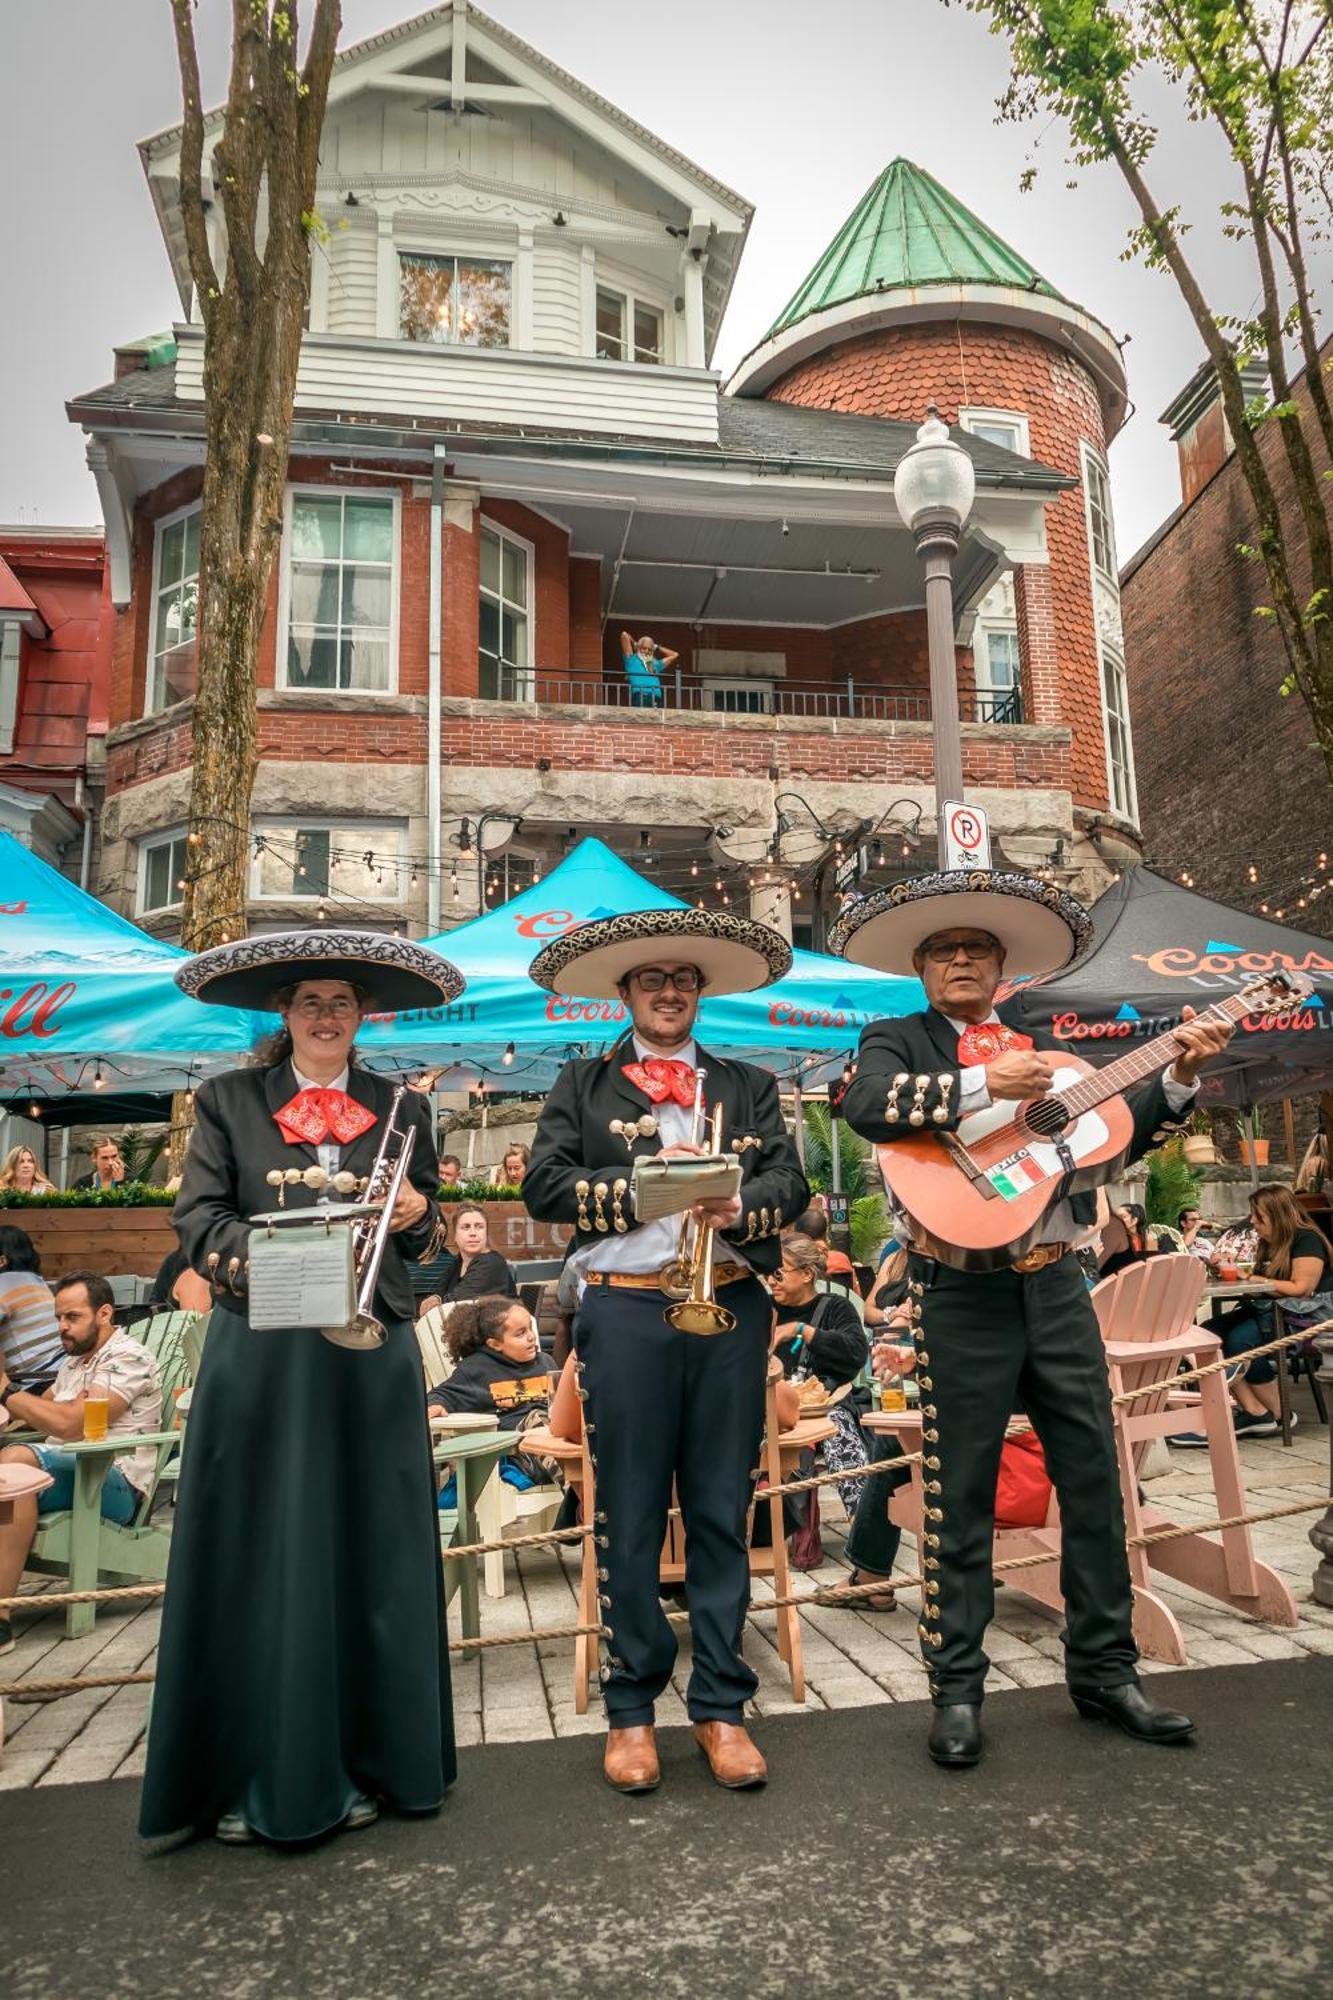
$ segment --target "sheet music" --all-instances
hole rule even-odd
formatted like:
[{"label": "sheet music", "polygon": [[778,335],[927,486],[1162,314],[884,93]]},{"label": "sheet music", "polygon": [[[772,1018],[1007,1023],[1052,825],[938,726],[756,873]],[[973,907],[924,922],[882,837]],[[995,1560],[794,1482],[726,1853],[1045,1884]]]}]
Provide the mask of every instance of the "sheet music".
[{"label": "sheet music", "polygon": [[665,1159],[660,1156],[636,1159],[632,1172],[631,1189],[635,1215],[641,1223],[682,1214],[697,1201],[726,1201],[737,1193],[741,1184],[741,1167],[736,1155],[709,1155]]},{"label": "sheet music", "polygon": [[348,1325],[354,1313],[355,1295],[351,1234],[345,1227],[309,1229],[303,1227],[278,1231],[256,1230],[250,1236],[248,1317],[251,1328],[258,1331]]}]

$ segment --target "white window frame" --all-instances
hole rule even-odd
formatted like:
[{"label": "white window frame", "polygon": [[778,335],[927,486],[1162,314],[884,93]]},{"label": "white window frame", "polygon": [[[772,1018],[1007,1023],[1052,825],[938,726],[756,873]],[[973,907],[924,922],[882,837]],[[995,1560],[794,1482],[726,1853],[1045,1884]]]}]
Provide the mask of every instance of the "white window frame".
[{"label": "white window frame", "polygon": [[[275,687],[337,702],[344,696],[383,698],[398,692],[401,567],[401,491],[357,487],[301,481],[286,487],[280,569]],[[340,687],[292,689],[287,677],[290,620],[293,508],[297,497],[370,499],[389,502],[392,509],[388,681],[386,689]]]},{"label": "white window frame", "polygon": [[21,625],[18,618],[0,618],[0,757],[13,754],[17,722],[18,698],[21,674]]},{"label": "white window frame", "polygon": [[[536,544],[482,513],[478,521],[478,591],[477,606],[478,628],[478,698],[516,704],[535,701],[536,675],[535,653],[536,623]],[[503,587],[503,543],[508,542],[522,552],[526,568],[528,600],[522,609],[527,622],[529,659],[526,666],[512,669],[515,675],[515,692],[512,697],[483,695],[480,690],[481,656],[479,622],[483,588],[481,581],[480,538],[485,532],[497,536],[501,542],[500,575]],[[502,587],[499,599],[503,620],[503,608],[506,603]],[[524,686],[524,692],[518,692],[520,685]]]},{"label": "white window frame", "polygon": [[165,532],[195,513],[202,514],[202,501],[197,499],[159,518],[154,524],[154,538],[149,620],[145,663],[144,716],[159,715],[175,703],[153,706],[154,682],[157,668],[156,635],[159,596],[161,588],[161,560],[162,542]]},{"label": "white window frame", "polygon": [[[182,909],[183,891],[176,888],[177,876],[173,873],[171,885],[173,900],[163,905],[149,905],[147,893],[148,859],[151,852],[179,843],[186,843],[188,831],[183,824],[170,829],[163,829],[140,839],[137,844],[136,914],[141,917],[154,918],[172,915]],[[184,859],[188,863],[188,846]]]},{"label": "white window frame", "polygon": [[[594,269],[590,355],[597,360],[596,294],[603,291],[624,300],[629,356],[618,362],[604,360],[601,365],[643,367],[672,365],[672,327],[674,318],[669,297],[655,293],[633,274],[599,262]],[[662,323],[662,344],[659,362],[639,362],[634,355],[633,321],[636,304],[658,314]]]},{"label": "white window frame", "polygon": [[[1108,781],[1108,798],[1112,810],[1134,823],[1138,822],[1137,789],[1126,664],[1122,656],[1098,635],[1098,654]],[[1117,718],[1123,731],[1126,754],[1123,767],[1114,756],[1111,717],[1111,691],[1113,682],[1117,695]],[[1123,779],[1124,803],[1119,797],[1118,776]]]},{"label": "white window frame", "polygon": [[959,409],[959,426],[967,432],[975,436],[975,425],[979,423],[1003,424],[1014,427],[1018,435],[1019,442],[1013,447],[999,447],[1013,450],[1020,456],[1031,457],[1029,418],[1026,414],[1011,410],[975,407],[970,407]]},{"label": "white window frame", "polygon": [[[341,846],[362,851],[360,844],[363,835],[373,852],[386,853],[390,845],[395,850],[394,858],[383,863],[386,873],[391,866],[394,873],[394,894],[381,897],[361,897],[337,883],[332,862],[327,900],[335,908],[345,898],[372,907],[401,905],[405,900],[403,842],[405,829],[402,822],[328,816],[272,816],[252,821],[252,838],[279,841],[282,837],[308,831],[329,833],[331,849]],[[265,892],[261,886],[263,855],[253,851],[249,871],[249,900],[265,904],[317,902],[323,892],[299,893],[294,882],[284,890]],[[339,839],[340,835],[356,837]]]},{"label": "white window frame", "polygon": [[[1115,525],[1108,461],[1088,440],[1082,440],[1080,446],[1083,476],[1082,480],[1090,569],[1094,577],[1099,577],[1112,587],[1118,600],[1119,588]],[[1092,493],[1094,479],[1099,482],[1105,497],[1101,510],[1105,517],[1106,533],[1110,546],[1111,568],[1106,568],[1098,559]]]},{"label": "white window frame", "polygon": [[[471,354],[514,351],[520,276],[520,246],[516,248],[512,241],[501,246],[459,245],[455,237],[447,242],[395,239],[393,245],[395,284],[393,307],[394,338],[412,347],[439,348]],[[441,342],[415,342],[403,331],[401,317],[401,265],[403,257],[443,261],[451,258],[455,265],[455,297],[457,282],[457,264],[461,261],[504,264],[508,267],[510,287],[508,337],[503,346],[490,348],[453,339]]]},{"label": "white window frame", "polygon": [[[702,682],[703,692],[710,697],[709,711],[724,714],[754,714],[773,715],[775,684],[771,679],[743,677],[709,677]],[[711,697],[720,693],[760,694],[762,703],[754,707],[729,708],[712,702]]]},{"label": "white window frame", "polygon": [[[974,688],[977,697],[992,696],[1009,690],[998,690],[989,677],[990,662],[989,643],[990,635],[1002,635],[1013,639],[1018,650],[1018,627],[1015,619],[993,618],[988,620],[978,620],[973,633]],[[1019,649],[1016,675],[1012,687],[1021,715],[1023,694],[1021,649]]]}]

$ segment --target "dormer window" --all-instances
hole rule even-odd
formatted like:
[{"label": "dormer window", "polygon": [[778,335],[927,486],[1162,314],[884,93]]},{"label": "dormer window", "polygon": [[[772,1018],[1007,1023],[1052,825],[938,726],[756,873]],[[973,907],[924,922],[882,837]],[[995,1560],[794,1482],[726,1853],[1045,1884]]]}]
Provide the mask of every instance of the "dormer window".
[{"label": "dormer window", "polygon": [[625,292],[599,286],[596,295],[595,353],[598,359],[660,365],[664,362],[664,314],[660,309]]},{"label": "dormer window", "polygon": [[400,337],[417,342],[490,348],[510,346],[512,295],[512,267],[510,262],[469,256],[439,255],[412,252],[400,254]]}]

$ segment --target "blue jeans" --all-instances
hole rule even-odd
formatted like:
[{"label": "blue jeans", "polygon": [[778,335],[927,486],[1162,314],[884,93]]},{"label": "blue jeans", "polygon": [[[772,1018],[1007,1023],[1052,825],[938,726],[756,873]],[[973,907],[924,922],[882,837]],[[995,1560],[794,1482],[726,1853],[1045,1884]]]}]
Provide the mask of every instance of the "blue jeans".
[{"label": "blue jeans", "polygon": [[[54,1483],[37,1496],[39,1514],[63,1511],[72,1507],[75,1481],[75,1453],[53,1446],[29,1447],[41,1465],[52,1477]],[[140,1504],[140,1496],[117,1464],[113,1464],[108,1472],[101,1491],[101,1516],[119,1525],[130,1525]]]}]

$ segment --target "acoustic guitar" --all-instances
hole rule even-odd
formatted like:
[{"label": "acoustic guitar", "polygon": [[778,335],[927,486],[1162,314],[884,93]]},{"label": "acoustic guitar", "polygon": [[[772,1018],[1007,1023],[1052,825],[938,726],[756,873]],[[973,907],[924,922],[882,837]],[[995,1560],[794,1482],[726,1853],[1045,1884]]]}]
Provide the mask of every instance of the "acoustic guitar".
[{"label": "acoustic guitar", "polygon": [[[1048,1210],[1057,1200],[1111,1178],[1133,1141],[1133,1115],[1123,1093],[1170,1067],[1182,1050],[1170,1031],[1099,1070],[1078,1057],[1060,1052],[1049,1093],[1026,1101],[998,1101],[963,1118],[955,1133],[926,1132],[877,1148],[881,1170],[896,1204],[912,1219],[916,1246],[954,1268],[981,1271],[1003,1268],[1033,1248]],[[1312,992],[1312,982],[1302,975],[1277,971],[1197,1014],[1197,1022],[1238,1022],[1293,1010]]]}]

